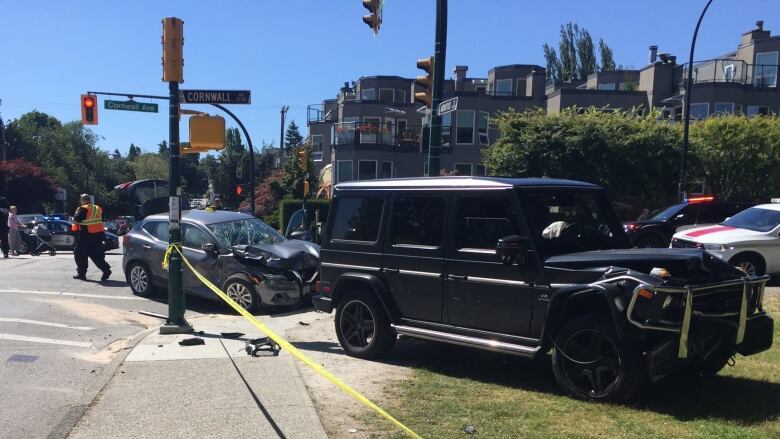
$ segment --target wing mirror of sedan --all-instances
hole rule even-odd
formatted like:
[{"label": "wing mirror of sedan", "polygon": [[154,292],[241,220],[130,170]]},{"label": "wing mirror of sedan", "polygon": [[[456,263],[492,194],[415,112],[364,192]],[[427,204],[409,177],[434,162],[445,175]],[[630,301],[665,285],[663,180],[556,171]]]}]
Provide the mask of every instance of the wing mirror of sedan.
[{"label": "wing mirror of sedan", "polygon": [[210,255],[214,255],[218,254],[218,250],[214,243],[204,243],[201,247],[203,251]]},{"label": "wing mirror of sedan", "polygon": [[496,247],[496,253],[504,265],[510,266],[516,263],[519,265],[525,265],[527,262],[527,255],[532,250],[528,248],[528,239],[517,235],[509,235],[498,240]]}]

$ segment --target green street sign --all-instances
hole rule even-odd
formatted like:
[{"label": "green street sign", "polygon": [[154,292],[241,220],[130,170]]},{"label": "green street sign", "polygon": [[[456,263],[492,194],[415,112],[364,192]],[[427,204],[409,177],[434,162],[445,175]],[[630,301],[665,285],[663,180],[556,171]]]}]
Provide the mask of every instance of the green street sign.
[{"label": "green street sign", "polygon": [[132,111],[145,112],[158,113],[158,104],[150,103],[143,103],[132,101],[124,101],[104,100],[104,108],[110,110],[119,110]]}]

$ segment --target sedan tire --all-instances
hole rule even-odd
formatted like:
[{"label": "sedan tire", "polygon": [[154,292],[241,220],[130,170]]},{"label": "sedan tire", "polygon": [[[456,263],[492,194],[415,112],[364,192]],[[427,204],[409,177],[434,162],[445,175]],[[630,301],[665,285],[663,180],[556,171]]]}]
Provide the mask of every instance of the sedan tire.
[{"label": "sedan tire", "polygon": [[156,289],[152,282],[151,272],[146,265],[140,262],[131,262],[126,269],[126,278],[134,294],[143,297],[150,297],[156,295]]},{"label": "sedan tire", "polygon": [[224,286],[224,292],[234,301],[250,313],[254,313],[259,310],[260,304],[260,299],[252,283],[243,277],[239,276],[235,276],[228,279]]}]

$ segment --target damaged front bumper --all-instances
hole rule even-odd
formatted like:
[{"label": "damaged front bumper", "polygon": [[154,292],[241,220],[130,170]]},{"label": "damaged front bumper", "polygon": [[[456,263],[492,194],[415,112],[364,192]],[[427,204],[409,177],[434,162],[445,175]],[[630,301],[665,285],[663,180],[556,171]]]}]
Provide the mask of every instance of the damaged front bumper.
[{"label": "damaged front bumper", "polygon": [[[773,320],[765,314],[762,305],[763,296],[769,276],[751,278],[746,277],[739,279],[698,286],[670,287],[641,284],[635,288],[627,310],[627,318],[630,323],[642,329],[669,332],[678,334],[679,345],[676,358],[685,359],[690,357],[690,335],[697,322],[720,324],[727,327],[735,327],[733,343],[737,352],[743,355],[751,355],[769,349],[772,343],[773,331]],[[675,308],[677,312],[663,310]],[[669,314],[674,314],[675,318],[670,318]]]}]

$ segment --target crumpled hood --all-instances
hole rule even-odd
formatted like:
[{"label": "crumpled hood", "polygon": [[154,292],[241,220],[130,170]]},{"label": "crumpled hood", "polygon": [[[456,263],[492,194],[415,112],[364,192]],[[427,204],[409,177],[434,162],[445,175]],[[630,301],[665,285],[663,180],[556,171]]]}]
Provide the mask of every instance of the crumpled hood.
[{"label": "crumpled hood", "polygon": [[319,260],[320,246],[309,242],[298,240],[287,240],[273,244],[261,244],[249,246],[242,245],[233,247],[233,252],[234,256],[240,259],[245,259],[254,260],[271,268],[296,270],[297,271],[316,269],[319,265]]},{"label": "crumpled hood", "polygon": [[665,268],[670,271],[673,277],[684,279],[693,279],[712,282],[740,277],[740,272],[726,263],[700,249],[676,248],[635,248],[631,249],[622,249],[582,252],[556,256],[550,258],[545,261],[545,267],[556,269],[580,270],[592,268],[605,268],[614,267],[625,268],[649,274],[654,267]]}]

